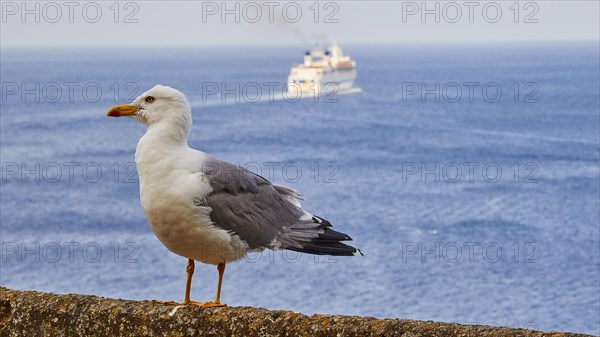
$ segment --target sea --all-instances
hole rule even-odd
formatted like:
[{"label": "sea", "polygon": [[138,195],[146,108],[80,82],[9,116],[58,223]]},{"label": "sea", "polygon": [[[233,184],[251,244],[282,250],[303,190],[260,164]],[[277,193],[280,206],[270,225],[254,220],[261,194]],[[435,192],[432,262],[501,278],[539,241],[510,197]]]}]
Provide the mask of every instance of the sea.
[{"label": "sea", "polygon": [[[184,48],[1,49],[1,186],[0,197],[1,285],[12,289],[81,294],[136,300],[183,300],[186,259],[167,250],[152,233],[140,205],[134,151],[146,128],[130,118],[106,118],[106,111],[113,105],[128,103],[156,84],[172,86],[186,94],[192,107],[194,122],[188,145],[261,174],[275,183],[295,188],[304,196],[303,208],[330,221],[336,230],[349,234],[364,257],[316,256],[284,251],[254,253],[226,267],[221,300],[231,306],[252,306],[301,312],[439,321],[600,334],[600,54],[597,41],[588,43],[344,45],[344,52],[356,59],[358,76],[351,92],[293,95],[284,90],[291,65],[302,62],[305,46]],[[192,286],[192,300],[213,300],[217,282],[216,266],[197,264]]]}]

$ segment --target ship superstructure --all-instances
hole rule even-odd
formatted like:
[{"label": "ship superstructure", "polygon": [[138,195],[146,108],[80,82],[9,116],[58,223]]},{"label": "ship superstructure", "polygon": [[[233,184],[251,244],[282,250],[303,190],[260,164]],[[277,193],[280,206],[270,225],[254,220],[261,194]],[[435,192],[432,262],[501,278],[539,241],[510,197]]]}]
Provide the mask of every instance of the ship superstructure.
[{"label": "ship superstructure", "polygon": [[320,47],[306,52],[304,58],[304,63],[292,67],[288,79],[288,91],[294,93],[316,93],[338,91],[343,91],[351,88],[356,77],[356,62],[349,57],[344,55],[341,48],[334,42],[325,52]]}]

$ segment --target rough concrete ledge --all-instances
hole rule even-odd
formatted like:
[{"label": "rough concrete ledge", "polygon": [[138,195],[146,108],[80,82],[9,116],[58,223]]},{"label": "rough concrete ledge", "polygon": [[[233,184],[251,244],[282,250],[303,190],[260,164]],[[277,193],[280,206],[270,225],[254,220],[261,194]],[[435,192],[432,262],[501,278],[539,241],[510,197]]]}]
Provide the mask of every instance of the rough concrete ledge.
[{"label": "rough concrete ledge", "polygon": [[264,309],[248,307],[235,307],[202,309],[194,306],[180,307],[173,313],[175,307],[156,304],[150,301],[135,301],[111,299],[84,295],[60,295],[30,291],[17,291],[0,287],[0,336],[269,336],[305,336],[309,337],[330,336],[402,336],[407,337],[430,336],[482,336],[487,337],[548,336],[590,336],[581,334],[560,333],[496,327],[395,319],[377,319],[368,317],[321,315],[308,316],[288,311],[271,311]]}]

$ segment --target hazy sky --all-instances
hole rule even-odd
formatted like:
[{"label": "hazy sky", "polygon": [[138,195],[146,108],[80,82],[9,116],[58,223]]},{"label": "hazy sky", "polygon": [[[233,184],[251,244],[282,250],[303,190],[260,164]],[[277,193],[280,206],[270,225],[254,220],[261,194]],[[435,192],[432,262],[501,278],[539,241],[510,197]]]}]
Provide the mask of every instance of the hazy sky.
[{"label": "hazy sky", "polygon": [[138,2],[92,1],[41,2],[1,1],[1,47],[65,46],[170,46],[311,44],[327,38],[334,38],[341,43],[376,43],[429,42],[532,41],[599,40],[599,0],[586,1],[343,1],[227,1],[144,1]]}]

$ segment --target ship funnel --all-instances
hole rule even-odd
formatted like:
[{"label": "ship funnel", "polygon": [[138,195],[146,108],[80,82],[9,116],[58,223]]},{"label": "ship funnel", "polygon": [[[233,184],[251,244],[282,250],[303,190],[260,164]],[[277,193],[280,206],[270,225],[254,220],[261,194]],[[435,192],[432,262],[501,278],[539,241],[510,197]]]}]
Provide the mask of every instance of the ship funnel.
[{"label": "ship funnel", "polygon": [[304,59],[304,65],[306,66],[310,66],[312,62],[312,55],[311,57],[310,53],[306,53],[308,54],[305,54]]}]

